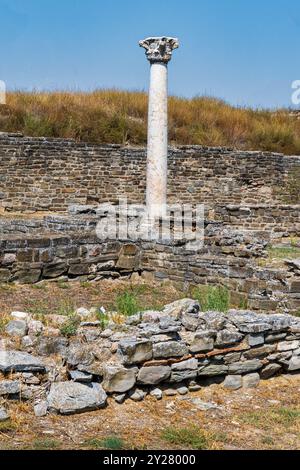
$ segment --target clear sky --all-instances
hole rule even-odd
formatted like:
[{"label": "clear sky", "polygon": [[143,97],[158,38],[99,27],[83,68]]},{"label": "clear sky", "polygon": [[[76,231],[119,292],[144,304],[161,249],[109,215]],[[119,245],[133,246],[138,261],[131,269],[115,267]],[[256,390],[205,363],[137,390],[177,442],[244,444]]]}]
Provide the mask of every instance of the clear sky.
[{"label": "clear sky", "polygon": [[300,0],[0,0],[0,48],[1,52],[0,79],[5,81],[9,89],[72,89],[91,90],[96,88],[113,87],[148,90],[149,67],[142,49],[137,46],[138,40],[151,35],[171,35],[180,38],[181,48],[175,52],[170,67],[170,93],[188,97],[206,94],[222,98],[233,104],[262,107],[291,106],[291,83],[300,78]]}]

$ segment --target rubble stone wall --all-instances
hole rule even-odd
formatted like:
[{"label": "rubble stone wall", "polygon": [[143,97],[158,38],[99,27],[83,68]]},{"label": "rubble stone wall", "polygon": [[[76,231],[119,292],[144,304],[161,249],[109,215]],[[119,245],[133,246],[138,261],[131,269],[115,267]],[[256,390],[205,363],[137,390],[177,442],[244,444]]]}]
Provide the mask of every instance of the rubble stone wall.
[{"label": "rubble stone wall", "polygon": [[213,382],[222,383],[224,387],[232,390],[256,387],[261,381],[282,373],[300,373],[300,319],[289,315],[271,314],[258,314],[250,311],[232,310],[225,314],[218,312],[202,312],[199,303],[191,299],[182,299],[166,306],[162,311],[147,311],[128,318],[121,327],[112,321],[105,326],[100,321],[82,320],[75,337],[68,339],[62,336],[49,323],[58,321],[57,315],[50,315],[47,327],[24,313],[12,313],[19,316],[7,324],[6,331],[10,336],[19,336],[22,351],[8,349],[0,351],[0,373],[3,377],[0,383],[0,395],[14,398],[19,395],[32,401],[38,416],[51,412],[69,414],[92,410],[105,406],[110,395],[120,404],[127,398],[137,401],[143,400],[148,394],[157,399],[165,395],[187,394]]}]

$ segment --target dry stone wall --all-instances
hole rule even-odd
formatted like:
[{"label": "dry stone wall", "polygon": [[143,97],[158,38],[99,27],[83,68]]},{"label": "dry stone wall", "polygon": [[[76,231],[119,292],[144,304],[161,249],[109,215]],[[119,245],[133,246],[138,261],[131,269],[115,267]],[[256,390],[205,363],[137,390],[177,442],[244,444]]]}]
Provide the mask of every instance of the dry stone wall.
[{"label": "dry stone wall", "polygon": [[[271,314],[257,314],[250,311],[232,310],[225,314],[218,312],[201,312],[201,304],[191,299],[182,299],[166,306],[162,311],[145,311],[129,318],[121,326],[111,321],[105,325],[88,317],[89,312],[80,310],[76,313],[85,317],[79,326],[76,337],[69,339],[59,335],[57,315],[50,315],[46,326],[23,312],[12,312],[12,320],[5,329],[10,339],[3,339],[2,346],[6,344],[7,348],[0,351],[0,397],[24,398],[32,402],[37,416],[42,416],[49,412],[70,414],[99,409],[106,405],[110,396],[120,403],[127,399],[141,401],[149,395],[156,399],[177,394],[185,395],[213,382],[222,383],[224,387],[232,390],[256,387],[261,381],[282,373],[296,373],[300,371],[300,319],[289,315]],[[19,350],[12,349],[12,338],[18,338]],[[213,407],[218,405],[211,403],[205,405]]]}]

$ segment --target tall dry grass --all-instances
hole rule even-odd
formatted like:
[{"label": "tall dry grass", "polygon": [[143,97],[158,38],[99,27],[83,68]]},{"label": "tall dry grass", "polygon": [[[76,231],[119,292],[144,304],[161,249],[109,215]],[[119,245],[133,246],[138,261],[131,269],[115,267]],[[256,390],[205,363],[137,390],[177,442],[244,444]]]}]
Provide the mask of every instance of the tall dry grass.
[{"label": "tall dry grass", "polygon": [[[141,145],[146,144],[147,128],[147,94],[140,92],[130,92],[110,89],[88,93],[80,92],[29,93],[19,92],[8,93],[6,106],[0,106],[0,131],[13,132],[19,131],[30,136],[39,136],[72,138],[93,143],[111,143]],[[294,116],[290,116],[287,109],[275,112],[233,107],[221,100],[207,97],[199,97],[188,99],[171,96],[169,100],[169,133],[171,144],[195,144],[211,146],[227,146],[247,149],[282,152],[286,154],[300,154],[300,121]]]}]

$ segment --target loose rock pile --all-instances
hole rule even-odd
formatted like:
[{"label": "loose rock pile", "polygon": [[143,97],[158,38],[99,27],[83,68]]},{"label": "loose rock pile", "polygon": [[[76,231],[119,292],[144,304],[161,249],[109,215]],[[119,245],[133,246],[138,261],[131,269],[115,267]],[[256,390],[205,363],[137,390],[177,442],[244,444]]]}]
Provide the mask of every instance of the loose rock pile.
[{"label": "loose rock pile", "polygon": [[[56,315],[48,315],[46,325],[23,312],[12,312],[12,319],[6,327],[6,334],[0,342],[0,397],[32,401],[36,416],[42,416],[49,412],[68,414],[94,410],[105,406],[109,397],[122,404],[127,399],[141,402],[148,394],[155,399],[161,399],[163,395],[187,394],[213,382],[222,382],[224,387],[233,390],[258,386],[259,379],[268,379],[276,374],[300,372],[300,319],[289,315],[277,314],[258,314],[250,311],[230,310],[226,314],[212,311],[202,313],[198,303],[191,299],[183,299],[168,305],[161,311],[146,311],[128,318],[123,323],[111,321],[106,325],[88,317],[88,312],[83,308],[76,312],[82,319],[75,336],[69,339],[61,335],[59,328],[67,319]],[[0,421],[8,418],[7,407],[0,407]],[[22,345],[19,351],[16,344]]]}]

